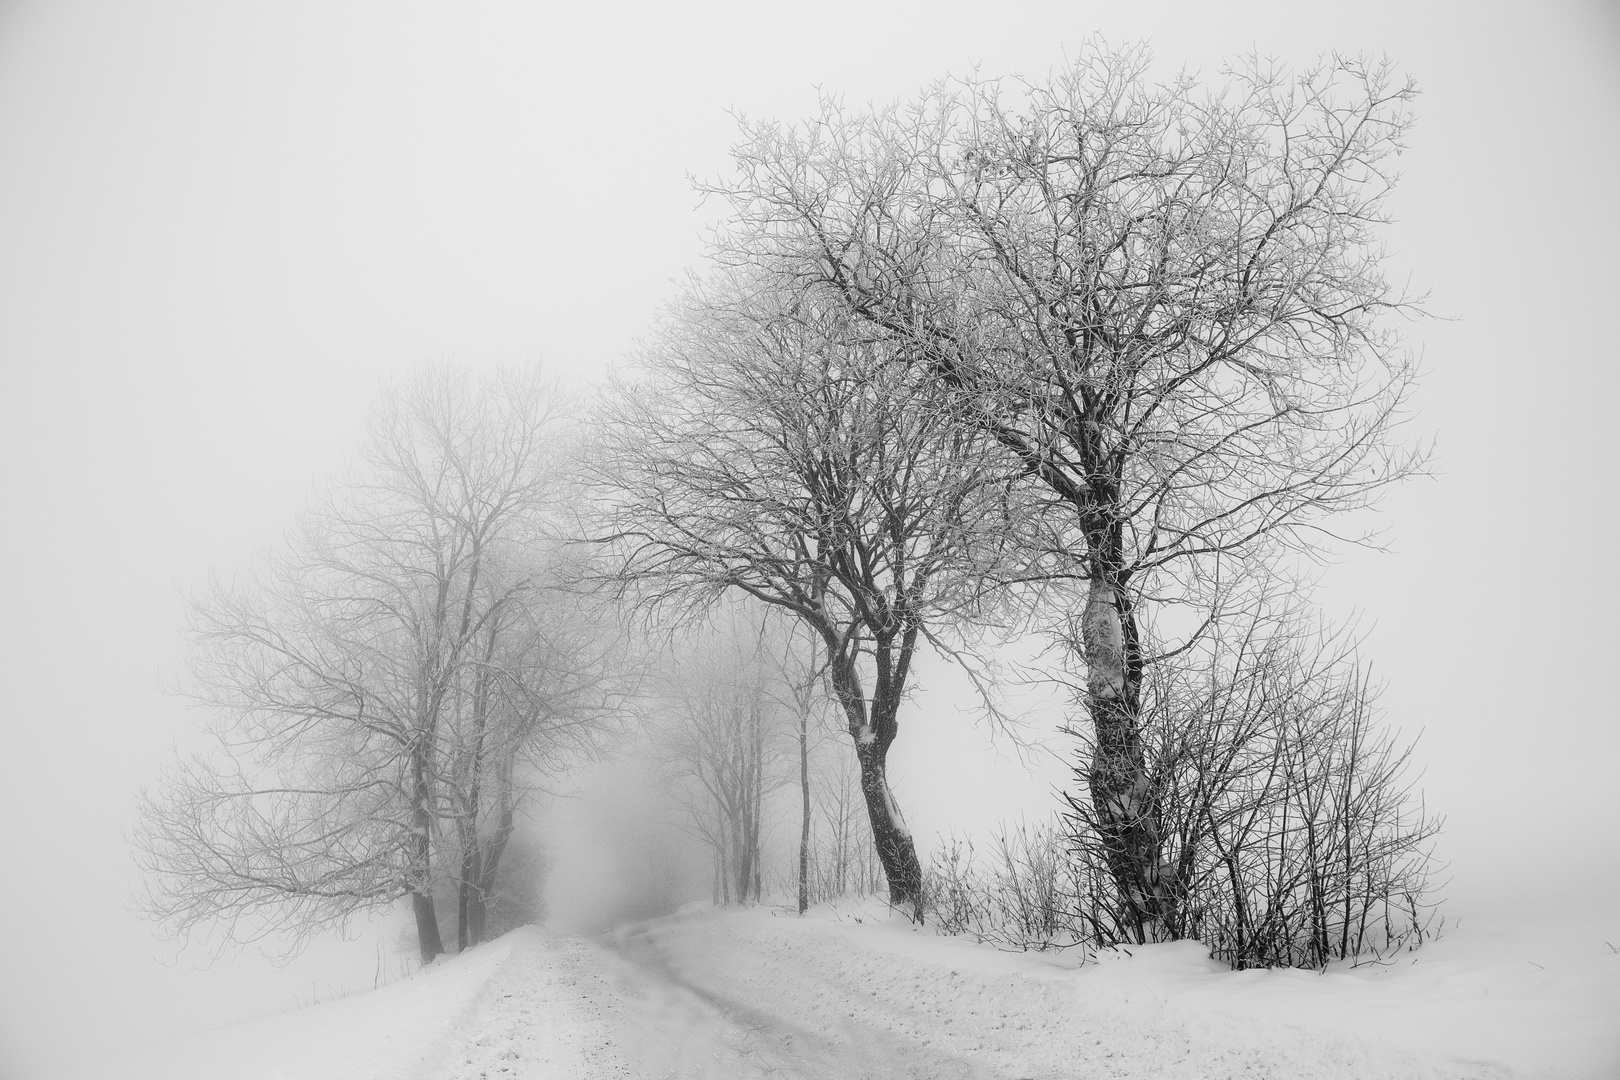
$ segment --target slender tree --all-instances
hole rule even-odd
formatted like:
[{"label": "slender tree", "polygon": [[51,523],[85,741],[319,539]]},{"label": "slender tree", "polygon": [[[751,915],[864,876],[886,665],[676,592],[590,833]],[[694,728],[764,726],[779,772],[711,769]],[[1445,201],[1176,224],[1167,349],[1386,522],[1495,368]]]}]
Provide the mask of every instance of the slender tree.
[{"label": "slender tree", "polygon": [[887,778],[887,755],[899,732],[899,710],[919,644],[938,626],[974,610],[982,598],[974,565],[993,504],[975,434],[926,420],[926,410],[909,406],[921,388],[883,343],[873,341],[823,304],[777,289],[755,290],[742,280],[722,277],[707,289],[696,288],[643,357],[645,381],[616,389],[603,418],[609,447],[598,468],[612,516],[605,530],[621,554],[620,580],[637,586],[645,603],[705,605],[735,589],[802,622],[820,641],[827,673],[860,765],[862,793],[893,903],[920,917],[921,864]]},{"label": "slender tree", "polygon": [[767,797],[788,780],[783,766],[788,746],[771,613],[738,603],[730,606],[673,651],[662,697],[669,722],[661,743],[666,774],[677,783],[688,814],[688,826],[714,853],[716,903],[758,901],[762,892]]},{"label": "slender tree", "polygon": [[800,915],[807,913],[810,902],[810,873],[812,818],[812,801],[810,775],[810,739],[812,718],[816,714],[822,678],[819,643],[815,636],[807,636],[804,647],[800,647],[799,635],[789,634],[780,651],[780,669],[786,681],[788,698],[797,724],[796,734],[801,802],[800,831],[797,865],[797,908]]}]

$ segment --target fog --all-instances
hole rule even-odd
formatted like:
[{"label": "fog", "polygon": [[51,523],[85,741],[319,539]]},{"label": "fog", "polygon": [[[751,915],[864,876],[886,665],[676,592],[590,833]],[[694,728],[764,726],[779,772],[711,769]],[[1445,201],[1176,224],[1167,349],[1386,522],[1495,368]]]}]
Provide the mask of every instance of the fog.
[{"label": "fog", "polygon": [[[522,4],[15,1],[0,7],[0,555],[9,571],[0,641],[0,726],[7,747],[0,916],[11,937],[0,992],[0,1073],[22,1075],[60,1061],[216,1025],[376,982],[399,931],[384,919],[278,969],[249,949],[212,962],[206,948],[179,952],[126,908],[135,875],[125,843],[137,794],[200,719],[160,687],[180,666],[182,593],[276,545],[315,484],[343,465],[381,379],[415,363],[446,358],[473,365],[536,361],[587,383],[625,354],[700,251],[714,208],[700,205],[687,178],[724,172],[736,113],[793,119],[814,111],[819,87],[856,105],[905,97],[947,72],[1044,74],[1088,33],[1152,41],[1164,72],[1255,51],[1302,63],[1326,50],[1388,52],[1423,88],[1389,236],[1396,277],[1409,275],[1435,316],[1407,328],[1425,368],[1409,429],[1438,444],[1436,475],[1390,491],[1377,517],[1386,550],[1340,550],[1318,597],[1337,616],[1360,613],[1389,721],[1417,734],[1429,806],[1445,815],[1453,917],[1612,909],[1620,880],[1614,772],[1620,741],[1607,665],[1618,649],[1614,411],[1620,379],[1613,333],[1620,163],[1620,18],[1610,3],[1482,4],[1002,4],[823,4],[807,10],[721,4],[568,12]],[[1023,735],[1052,749],[1025,754],[963,713],[964,684],[927,665],[891,758],[894,784],[924,851],[938,833],[1050,812],[1070,754],[1047,707],[1026,715]],[[673,844],[669,867],[644,857],[664,811],[633,762],[606,763],[542,813],[554,916],[593,929],[708,887],[695,855]]]},{"label": "fog", "polygon": [[573,933],[596,933],[624,923],[671,913],[687,901],[708,899],[710,868],[707,852],[679,828],[680,812],[659,780],[654,763],[643,745],[620,757],[580,771],[572,791],[543,808],[541,834],[548,859],[544,887],[545,913],[549,924]]}]

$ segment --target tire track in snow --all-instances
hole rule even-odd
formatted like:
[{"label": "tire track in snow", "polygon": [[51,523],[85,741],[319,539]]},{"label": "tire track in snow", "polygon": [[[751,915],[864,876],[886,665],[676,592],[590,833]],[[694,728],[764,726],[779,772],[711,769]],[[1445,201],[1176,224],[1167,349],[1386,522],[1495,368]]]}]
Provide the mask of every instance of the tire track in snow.
[{"label": "tire track in snow", "polygon": [[[862,1023],[852,1010],[846,1021],[827,1028],[810,1027],[789,1018],[801,1015],[791,1007],[775,1009],[757,1007],[746,983],[731,985],[689,965],[674,962],[664,932],[666,921],[623,928],[613,936],[614,949],[653,985],[693,999],[708,1008],[708,1030],[719,1035],[725,1051],[711,1059],[715,1071],[694,1074],[709,1078],[801,1078],[815,1080],[991,1080],[997,1075],[930,1044]],[[802,982],[804,973],[761,972],[785,977],[796,986]]]},{"label": "tire track in snow", "polygon": [[634,927],[614,934],[612,949],[577,937],[563,937],[532,927],[490,979],[435,1076],[436,1080],[793,1080],[984,1080],[989,1076],[966,1064],[898,1044],[881,1033],[850,1030],[833,1039],[684,981]]}]

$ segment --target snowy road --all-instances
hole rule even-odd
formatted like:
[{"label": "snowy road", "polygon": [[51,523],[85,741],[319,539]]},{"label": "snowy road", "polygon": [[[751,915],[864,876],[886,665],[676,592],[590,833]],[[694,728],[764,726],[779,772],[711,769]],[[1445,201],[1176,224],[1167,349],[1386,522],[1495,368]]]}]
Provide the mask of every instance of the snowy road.
[{"label": "snowy road", "polygon": [[820,907],[804,918],[772,908],[691,912],[634,925],[592,940],[528,927],[374,991],[272,1015],[45,1074],[53,1080],[748,1080],[856,1080],[1612,1080],[1620,1075],[1620,936],[1611,918],[1590,927],[1519,928],[1441,940],[1386,966],[1328,971],[1228,971],[1193,941],[1106,953],[1082,967],[1072,955],[1007,953],[891,920],[880,903]]},{"label": "snowy road", "polygon": [[[1390,1078],[1486,1080],[1524,1075],[1497,1064],[1442,1055],[1415,1055],[1353,1035],[1302,1029],[1265,1019],[1175,1008],[1155,992],[1165,972],[1131,962],[1080,971],[915,933],[899,925],[794,919],[759,909],[751,913],[692,914],[629,927],[596,942],[529,931],[487,986],[461,1039],[446,1058],[437,1080],[599,1080],[603,1078],[907,1078],[949,1080],[1064,1078]],[[1197,945],[1161,947],[1161,963],[1201,971]]]},{"label": "snowy road", "polygon": [[610,1080],[614,1078],[812,1078],[847,1080],[869,1077],[916,1078],[976,1078],[1000,1075],[860,1022],[800,1024],[781,1011],[750,1006],[743,996],[717,985],[714,972],[684,961],[672,962],[675,935],[643,926],[619,932],[606,944],[530,931],[495,975],[477,1003],[466,1034],[453,1046],[437,1080]]}]

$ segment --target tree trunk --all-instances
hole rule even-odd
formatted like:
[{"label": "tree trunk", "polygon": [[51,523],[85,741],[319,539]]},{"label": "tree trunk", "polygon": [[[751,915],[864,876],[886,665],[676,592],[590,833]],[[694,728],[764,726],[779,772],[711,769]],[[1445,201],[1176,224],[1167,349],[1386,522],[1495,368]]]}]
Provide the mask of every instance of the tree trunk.
[{"label": "tree trunk", "polygon": [[495,894],[495,883],[499,865],[514,828],[514,812],[509,806],[503,806],[500,812],[494,838],[482,849],[471,911],[471,940],[474,945],[486,940],[489,906]]},{"label": "tree trunk", "polygon": [[1137,654],[1135,620],[1119,591],[1099,574],[1092,580],[1081,624],[1083,649],[1087,668],[1087,704],[1095,736],[1093,756],[1086,774],[1096,825],[1107,865],[1119,891],[1127,927],[1140,942],[1171,939],[1180,934],[1175,868],[1164,862],[1160,806],[1149,775],[1141,738],[1140,715],[1141,664]]},{"label": "tree trunk", "polygon": [[922,922],[922,871],[913,840],[895,803],[886,778],[886,749],[874,740],[862,744],[857,737],[856,751],[861,773],[861,787],[870,820],[875,848],[887,881],[890,905],[907,910],[915,921]]},{"label": "tree trunk", "polygon": [[472,743],[466,781],[466,800],[458,820],[462,851],[458,897],[457,941],[458,952],[481,942],[482,934],[472,924],[480,921],[483,905],[481,885],[483,856],[479,834],[479,823],[485,764],[485,741],[487,736],[490,692],[490,673],[496,645],[498,621],[492,621],[488,629],[481,663],[475,671],[473,692]]},{"label": "tree trunk", "polygon": [[829,667],[836,695],[845,712],[860,770],[860,783],[872,831],[874,847],[887,882],[890,905],[907,910],[913,920],[922,923],[922,870],[914,844],[886,779],[886,755],[898,732],[897,713],[915,632],[909,632],[895,664],[890,640],[876,642],[877,685],[870,709],[860,687],[859,674],[852,661],[833,650]]},{"label": "tree trunk", "polygon": [[427,764],[424,760],[428,739],[419,737],[411,750],[413,798],[410,856],[411,894],[418,932],[419,946],[423,964],[429,963],[444,951],[431,890],[431,817]]},{"label": "tree trunk", "polygon": [[431,894],[423,891],[412,891],[411,896],[417,930],[422,964],[427,965],[444,951],[438,925],[434,900]]},{"label": "tree trunk", "polygon": [[809,783],[807,728],[808,724],[808,709],[802,707],[800,712],[799,739],[800,773],[802,799],[802,812],[799,857],[798,912],[802,915],[807,912],[809,897],[809,851],[811,820],[811,801]]},{"label": "tree trunk", "polygon": [[475,911],[482,907],[478,895],[477,884],[481,874],[479,845],[475,833],[469,841],[464,843],[457,893],[458,901],[457,944],[459,952],[479,943],[480,937],[473,925],[476,919]]}]

